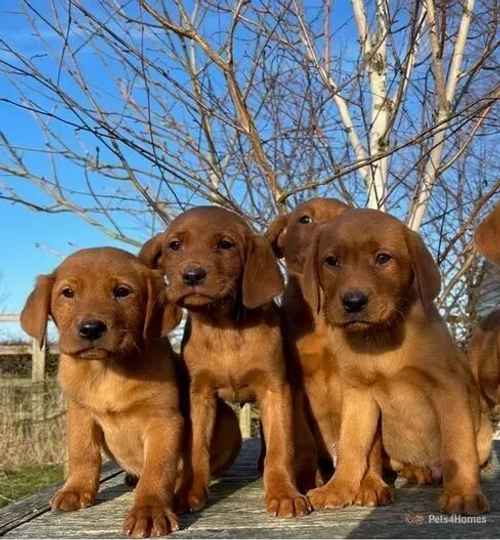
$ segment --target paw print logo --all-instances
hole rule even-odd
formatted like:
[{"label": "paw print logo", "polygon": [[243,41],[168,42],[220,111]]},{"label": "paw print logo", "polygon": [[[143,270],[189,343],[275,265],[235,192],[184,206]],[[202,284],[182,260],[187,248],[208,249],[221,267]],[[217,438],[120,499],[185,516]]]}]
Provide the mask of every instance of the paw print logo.
[{"label": "paw print logo", "polygon": [[425,518],[424,514],[418,513],[410,512],[405,514],[405,522],[410,525],[420,526],[424,524],[425,520]]}]

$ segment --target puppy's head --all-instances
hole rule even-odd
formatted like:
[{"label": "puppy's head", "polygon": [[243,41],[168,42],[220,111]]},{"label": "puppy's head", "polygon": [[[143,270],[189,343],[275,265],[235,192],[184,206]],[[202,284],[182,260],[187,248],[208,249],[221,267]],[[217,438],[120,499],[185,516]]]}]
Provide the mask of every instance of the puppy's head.
[{"label": "puppy's head", "polygon": [[103,359],[110,357],[119,358],[141,351],[149,336],[160,335],[163,316],[167,325],[176,325],[169,319],[179,317],[171,308],[164,310],[162,275],[146,267],[135,256],[116,248],[93,248],[79,251],[67,258],[52,274],[39,276],[35,288],[30,295],[21,315],[21,325],[27,333],[42,342],[45,335],[48,317],[52,318],[59,331],[59,348],[62,353],[77,357]]},{"label": "puppy's head", "polygon": [[161,269],[165,276],[169,300],[189,309],[211,305],[228,300],[241,298],[243,305],[251,310],[269,302],[283,291],[283,279],[269,243],[265,238],[254,234],[244,220],[234,213],[218,207],[196,207],[182,214],[173,221],[166,232],[159,234],[144,245],[139,256],[148,266]]},{"label": "puppy's head", "polygon": [[290,213],[278,216],[270,225],[265,235],[269,240],[277,257],[285,259],[289,271],[299,273],[303,272],[305,257],[315,232],[319,226],[332,221],[350,207],[338,200],[331,198],[314,198],[301,204]]},{"label": "puppy's head", "polygon": [[500,265],[500,203],[498,203],[491,213],[487,217],[478,227],[475,234],[475,242],[478,250],[482,255],[498,265]]},{"label": "puppy's head", "polygon": [[[439,294],[441,281],[438,268],[420,237],[396,219],[377,210],[347,210],[334,223],[324,225],[319,229],[311,246],[304,274],[305,294],[312,307],[319,311],[322,307],[329,323],[350,332],[367,331],[392,325],[394,321],[403,318],[407,307],[416,300],[420,300],[427,311],[431,312],[434,298]],[[323,296],[324,307],[319,305]]]}]

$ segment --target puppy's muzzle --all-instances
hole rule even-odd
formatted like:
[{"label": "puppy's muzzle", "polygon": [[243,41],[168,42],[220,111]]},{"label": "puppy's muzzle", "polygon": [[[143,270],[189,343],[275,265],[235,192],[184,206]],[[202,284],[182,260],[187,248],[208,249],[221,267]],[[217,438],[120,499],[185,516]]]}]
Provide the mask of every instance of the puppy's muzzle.
[{"label": "puppy's muzzle", "polygon": [[96,319],[89,319],[81,322],[78,328],[78,332],[80,337],[86,340],[91,341],[95,341],[102,337],[106,333],[107,329],[107,325],[103,321]]},{"label": "puppy's muzzle", "polygon": [[365,308],[368,303],[368,296],[364,292],[360,290],[354,289],[346,292],[342,297],[342,304],[346,313],[359,313]]},{"label": "puppy's muzzle", "polygon": [[207,274],[206,270],[200,266],[192,266],[185,269],[182,276],[183,281],[185,285],[193,287],[202,284],[205,280]]}]

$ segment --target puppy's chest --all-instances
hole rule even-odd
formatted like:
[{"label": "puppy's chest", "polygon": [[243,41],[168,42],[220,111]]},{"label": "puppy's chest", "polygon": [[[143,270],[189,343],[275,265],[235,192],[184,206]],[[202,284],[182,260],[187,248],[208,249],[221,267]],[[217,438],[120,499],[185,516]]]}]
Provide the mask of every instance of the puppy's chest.
[{"label": "puppy's chest", "polygon": [[268,336],[267,343],[259,333],[249,330],[223,329],[212,332],[199,332],[192,335],[184,350],[184,356],[193,384],[202,386],[207,385],[213,388],[220,397],[229,401],[246,401],[255,399],[255,387],[262,381],[274,360],[272,356],[272,347]]},{"label": "puppy's chest", "polygon": [[59,373],[59,381],[66,397],[70,398],[89,410],[95,415],[114,415],[128,410],[134,402],[137,392],[137,384],[132,381],[109,370],[85,370],[70,364],[61,367]]},{"label": "puppy's chest", "polygon": [[126,384],[121,384],[120,381],[108,381],[92,380],[81,381],[79,385],[68,387],[63,385],[66,395],[86,408],[90,410],[96,415],[112,415],[127,410],[130,406],[130,392]]}]

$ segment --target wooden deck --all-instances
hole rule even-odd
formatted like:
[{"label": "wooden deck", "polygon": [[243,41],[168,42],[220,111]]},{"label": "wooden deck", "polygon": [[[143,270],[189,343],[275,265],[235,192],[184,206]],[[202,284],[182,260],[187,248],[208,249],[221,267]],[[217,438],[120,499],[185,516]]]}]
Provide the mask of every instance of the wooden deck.
[{"label": "wooden deck", "polygon": [[[494,459],[484,474],[483,487],[490,499],[492,510],[488,515],[473,518],[469,523],[445,522],[446,517],[436,511],[436,501],[439,488],[397,488],[395,495],[396,503],[389,507],[371,509],[356,507],[335,511],[315,512],[301,519],[279,519],[268,516],[264,509],[262,486],[255,467],[258,453],[258,440],[247,440],[237,462],[229,472],[212,486],[209,506],[201,513],[182,516],[181,521],[182,530],[169,538],[177,538],[335,538],[339,537],[360,538],[366,537],[389,538],[445,538],[478,537],[500,538],[500,441],[496,442]],[[34,496],[0,510],[0,535],[16,538],[122,538],[121,527],[127,510],[132,504],[133,492],[124,485],[124,474],[109,464],[103,472],[102,484],[97,504],[90,508],[71,513],[50,513],[47,503],[55,488],[50,488]]]}]

